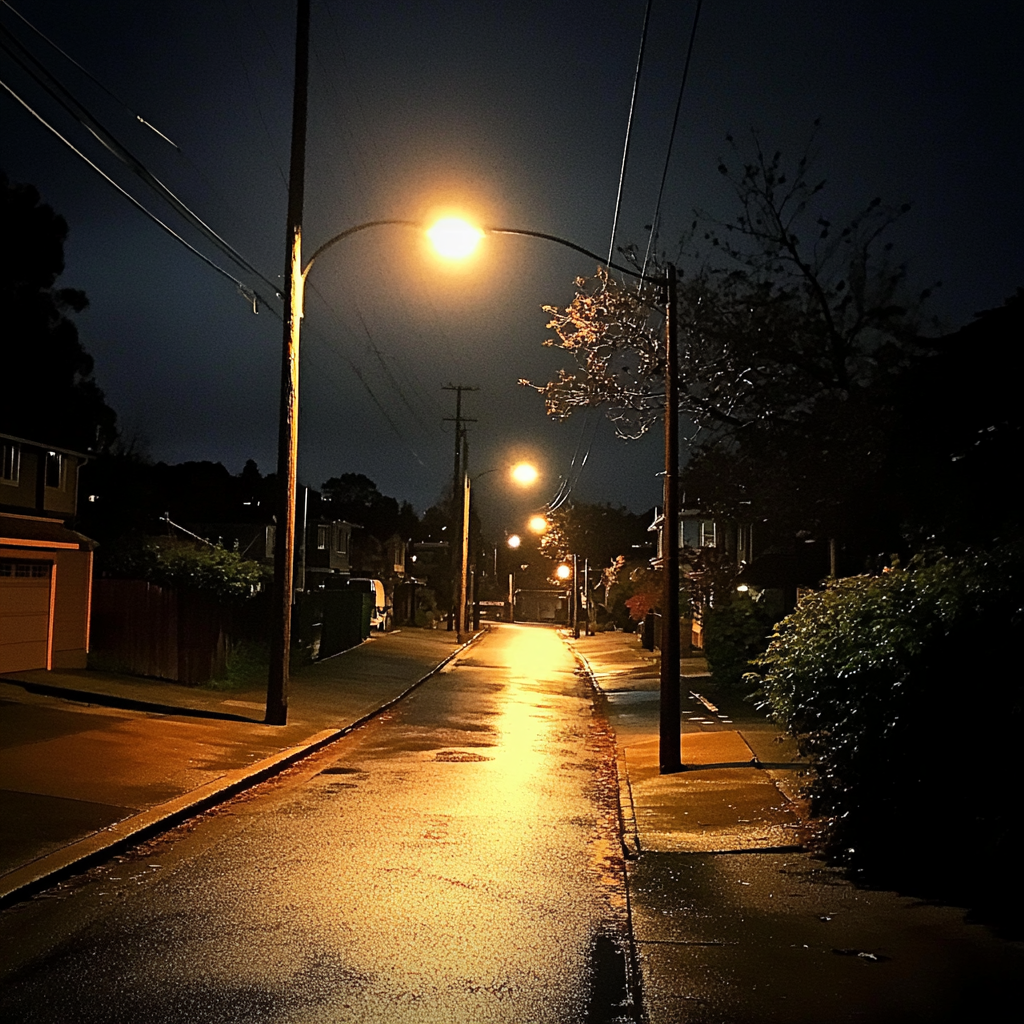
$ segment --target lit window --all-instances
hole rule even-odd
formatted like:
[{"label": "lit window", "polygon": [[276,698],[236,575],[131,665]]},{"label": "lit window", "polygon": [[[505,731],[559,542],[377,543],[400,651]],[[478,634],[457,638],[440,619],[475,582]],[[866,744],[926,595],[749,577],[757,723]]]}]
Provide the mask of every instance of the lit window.
[{"label": "lit window", "polygon": [[716,525],[714,521],[701,521],[700,528],[701,535],[700,542],[700,547],[715,547],[717,542],[716,535]]},{"label": "lit window", "polygon": [[329,534],[329,526],[321,524],[317,528],[317,550],[325,550],[328,548]]},{"label": "lit window", "polygon": [[20,446],[13,442],[4,442],[0,451],[0,481],[17,484],[19,480],[20,468]]}]

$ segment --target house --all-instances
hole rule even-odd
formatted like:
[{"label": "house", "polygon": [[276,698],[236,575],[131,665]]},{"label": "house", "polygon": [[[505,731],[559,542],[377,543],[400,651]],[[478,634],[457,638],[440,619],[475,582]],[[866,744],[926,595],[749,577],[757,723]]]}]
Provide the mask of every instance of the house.
[{"label": "house", "polygon": [[[685,498],[679,514],[679,544],[680,571],[689,584],[690,644],[694,650],[703,650],[703,623],[706,610],[714,601],[714,579],[716,571],[727,566],[738,572],[753,560],[753,524],[713,518],[695,502],[686,503]],[[656,556],[651,559],[653,568],[661,568],[665,559],[664,513],[656,507],[654,518],[647,531],[657,534]]]},{"label": "house", "polygon": [[309,520],[305,527],[304,571],[302,580],[297,583],[302,590],[322,588],[327,575],[350,575],[352,571],[352,533],[357,527],[347,521],[322,518]]},{"label": "house", "polygon": [[78,473],[89,457],[82,453],[0,433],[0,673],[42,669],[85,668],[88,650],[94,542],[66,526],[77,511]]}]

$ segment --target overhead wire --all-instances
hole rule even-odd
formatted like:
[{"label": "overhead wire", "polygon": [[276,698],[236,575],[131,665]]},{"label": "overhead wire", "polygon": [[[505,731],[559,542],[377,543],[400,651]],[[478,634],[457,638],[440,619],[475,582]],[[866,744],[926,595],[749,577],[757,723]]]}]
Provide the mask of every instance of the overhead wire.
[{"label": "overhead wire", "polygon": [[214,262],[144,206],[104,171],[76,147],[36,111],[4,81],[0,80],[0,85],[33,116],[98,174],[162,229],[210,267],[236,285],[241,294],[256,307],[257,302],[261,302],[274,312],[273,303]]},{"label": "overhead wire", "polygon": [[62,107],[75,118],[113,155],[127,166],[179,214],[234,263],[248,271],[277,293],[279,288],[187,206],[86,109],[60,81],[4,26],[0,24],[0,47],[39,85]]},{"label": "overhead wire", "polygon": [[642,272],[645,273],[651,256],[651,250],[656,241],[660,225],[661,208],[676,134],[683,97],[688,77],[702,4],[702,0],[697,0],[676,106],[655,209],[642,268]]},{"label": "overhead wire", "polygon": [[646,41],[650,15],[653,0],[647,0],[644,17],[628,116],[617,192],[609,243],[608,262],[612,261],[614,254],[614,247],[622,199],[632,132],[633,121],[646,46]]},{"label": "overhead wire", "polygon": [[[426,467],[426,464],[404,434],[372,387],[361,369],[354,361],[349,353],[339,348],[325,343],[324,348],[338,359],[344,361],[359,381],[392,430],[408,451],[420,465]],[[307,285],[325,305],[340,320],[337,312],[324,294],[314,285]]]},{"label": "overhead wire", "polygon": [[6,7],[32,31],[63,57],[72,64],[100,89],[131,114],[139,123],[148,128],[167,143],[180,152],[180,147],[163,132],[136,111],[119,96],[93,75],[80,63],[40,30],[14,7],[8,0],[0,0],[1,4]]},{"label": "overhead wire", "polygon": [[[644,60],[650,16],[653,0],[647,0],[643,21],[626,128],[608,251],[608,263],[612,262],[625,182],[636,105]],[[589,458],[596,435],[598,418],[594,409],[588,408],[584,414],[584,423],[566,475],[560,478],[559,487],[549,504],[549,508],[552,512],[565,503],[578,483]],[[579,454],[586,438],[586,447],[581,459]]]},{"label": "overhead wire", "polygon": [[[126,111],[139,123],[150,130],[172,147],[179,156],[196,174],[224,206],[230,210],[237,220],[240,215],[223,193],[177,143],[139,113],[132,106],[41,30],[20,12],[7,0],[0,0],[1,4],[6,7],[36,35],[68,62],[98,88]],[[260,114],[261,122],[269,143],[271,141],[249,75],[248,67],[242,58],[243,70]],[[287,180],[279,162],[276,165],[286,189]],[[263,33],[269,49],[273,49]]]}]

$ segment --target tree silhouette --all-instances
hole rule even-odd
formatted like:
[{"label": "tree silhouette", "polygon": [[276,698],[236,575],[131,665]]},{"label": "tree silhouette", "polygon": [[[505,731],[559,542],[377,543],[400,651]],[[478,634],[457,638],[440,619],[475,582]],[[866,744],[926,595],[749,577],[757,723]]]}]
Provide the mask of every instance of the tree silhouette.
[{"label": "tree silhouette", "polygon": [[39,194],[33,186],[12,183],[0,172],[0,318],[5,326],[0,337],[0,352],[7,384],[0,408],[0,431],[29,439],[82,450],[104,449],[115,437],[115,416],[92,377],[93,360],[81,345],[72,315],[87,308],[86,295],[79,290],[54,286],[64,267],[64,244],[69,230],[66,221],[40,200]]}]

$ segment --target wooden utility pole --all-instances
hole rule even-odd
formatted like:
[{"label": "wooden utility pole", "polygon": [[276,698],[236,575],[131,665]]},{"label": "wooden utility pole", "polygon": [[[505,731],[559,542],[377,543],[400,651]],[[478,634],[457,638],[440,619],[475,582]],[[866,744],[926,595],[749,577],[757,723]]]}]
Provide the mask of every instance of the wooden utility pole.
[{"label": "wooden utility pole", "polygon": [[456,414],[454,418],[445,418],[446,422],[455,422],[454,456],[452,484],[452,517],[448,528],[451,532],[450,551],[453,581],[451,606],[447,622],[448,631],[455,629],[456,613],[461,590],[461,579],[464,565],[462,552],[463,522],[463,482],[467,469],[466,441],[464,423],[477,421],[462,417],[462,393],[480,390],[475,387],[448,384],[441,389],[456,392]]},{"label": "wooden utility pole", "polygon": [[295,74],[285,260],[284,319],[278,450],[278,500],[275,542],[275,562],[273,614],[275,618],[272,634],[265,720],[267,724],[286,725],[290,655],[296,511],[296,473],[298,436],[299,334],[303,307],[302,290],[303,285],[301,239],[303,217],[310,9],[310,0],[298,0],[297,7]]},{"label": "wooden utility pole", "polygon": [[661,774],[675,772],[682,768],[681,753],[679,570],[678,409],[678,372],[676,282],[676,267],[669,263],[666,269],[665,408],[665,459],[664,482],[662,627],[660,686],[660,717],[659,760]]}]

